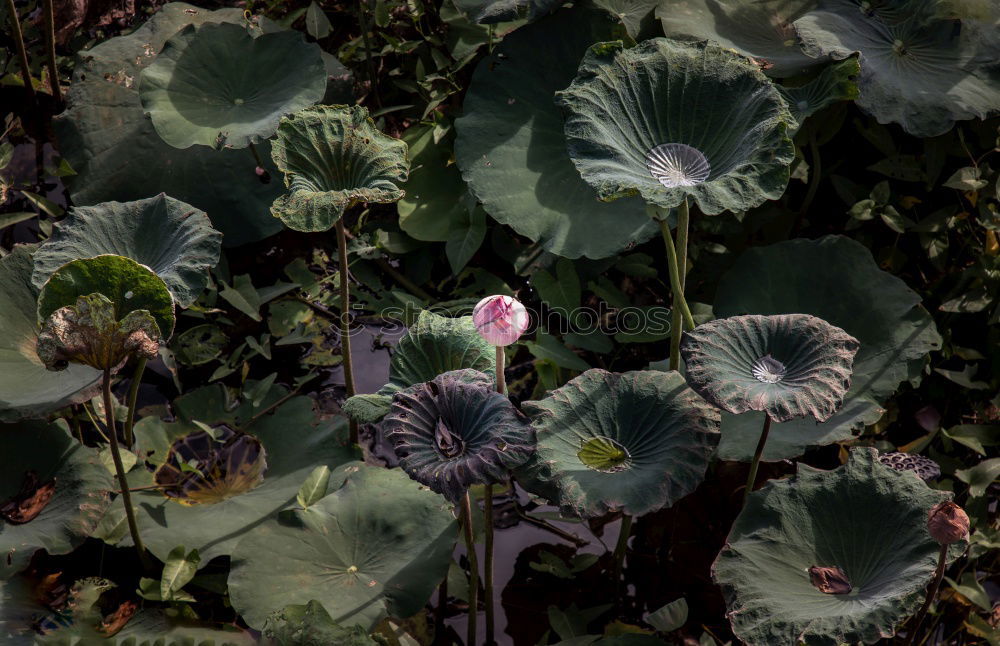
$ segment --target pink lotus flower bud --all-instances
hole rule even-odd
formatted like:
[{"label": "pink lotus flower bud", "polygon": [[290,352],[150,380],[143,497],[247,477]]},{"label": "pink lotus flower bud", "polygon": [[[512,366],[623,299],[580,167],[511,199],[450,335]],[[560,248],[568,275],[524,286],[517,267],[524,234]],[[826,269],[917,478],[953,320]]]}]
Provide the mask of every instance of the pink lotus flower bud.
[{"label": "pink lotus flower bud", "polygon": [[970,520],[962,508],[952,501],[945,501],[932,507],[928,514],[927,526],[930,534],[939,544],[946,545],[967,539],[969,535]]},{"label": "pink lotus flower bud", "polygon": [[521,303],[512,297],[501,295],[484,297],[475,307],[473,313],[473,321],[477,331],[489,344],[496,346],[506,346],[516,342],[528,327],[530,320],[527,310]]}]

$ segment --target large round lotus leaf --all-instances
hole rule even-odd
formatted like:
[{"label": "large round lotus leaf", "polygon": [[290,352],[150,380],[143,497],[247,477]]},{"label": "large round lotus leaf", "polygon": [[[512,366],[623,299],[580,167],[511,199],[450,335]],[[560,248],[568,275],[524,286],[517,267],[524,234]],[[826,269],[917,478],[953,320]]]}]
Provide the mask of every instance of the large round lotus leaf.
[{"label": "large round lotus leaf", "polygon": [[861,72],[858,82],[860,93],[856,103],[882,123],[896,122],[912,135],[926,137],[940,135],[951,129],[955,121],[986,117],[1000,112],[1000,75],[995,64],[1000,54],[1000,38],[995,27],[970,20],[957,21],[931,16],[938,4],[927,1],[903,3],[899,0],[887,3],[884,10],[863,10],[856,0],[822,0],[819,8],[794,21],[806,52],[813,56],[828,55],[840,60],[860,51]]},{"label": "large round lotus leaf", "polygon": [[412,478],[457,503],[472,485],[498,484],[505,481],[508,471],[521,466],[534,451],[534,433],[527,418],[514,407],[506,397],[496,391],[493,378],[476,370],[466,369],[444,373],[425,383],[417,384],[394,395],[391,411],[380,424],[381,430],[392,443],[400,465]]},{"label": "large round lotus leaf", "polygon": [[304,510],[298,509],[260,525],[239,542],[234,552],[229,587],[232,604],[250,626],[260,628],[271,613],[290,604],[302,604],[318,599],[334,622],[346,627],[359,625],[368,630],[387,615],[405,619],[421,609],[447,574],[459,528],[445,500],[414,482],[400,470],[358,465],[341,488]]},{"label": "large round lotus leaf", "polygon": [[548,497],[558,491],[558,499],[550,500],[565,512],[583,517],[596,517],[616,509],[632,515],[642,515],[670,506],[696,489],[702,481],[718,440],[719,412],[692,391],[677,372],[639,371],[616,373],[591,368],[541,400],[525,402],[522,407],[532,418],[537,434],[537,453],[525,470],[543,483],[539,494]]},{"label": "large round lotus leaf", "polygon": [[375,126],[363,106],[317,106],[300,111],[282,119],[272,150],[273,163],[283,172],[288,193],[278,198],[270,209],[273,214],[294,230],[310,232],[326,231],[336,224],[346,209],[354,202],[390,203],[398,200],[405,194],[398,186],[406,181],[409,168],[406,143],[383,134]]},{"label": "large round lotus leaf", "polygon": [[[186,25],[217,21],[243,24],[243,9],[230,8],[210,11],[180,2],[167,4],[131,34],[113,38],[79,53],[67,98],[68,108],[53,121],[61,153],[78,174],[65,179],[75,206],[92,205],[109,201],[128,201],[148,198],[162,192],[208,213],[215,227],[224,233],[224,245],[233,246],[262,239],[281,230],[281,225],[270,214],[268,208],[281,191],[281,182],[262,183],[254,172],[255,160],[246,150],[215,150],[200,145],[182,151],[163,142],[142,109],[137,90],[140,72],[155,59],[166,40]],[[269,157],[269,143],[264,143],[257,148],[271,176],[277,176]]]},{"label": "large round lotus leaf", "polygon": [[37,355],[37,339],[40,327],[37,317],[37,304],[38,292],[31,282],[33,267],[32,252],[37,249],[34,245],[15,246],[8,255],[0,259],[0,333],[0,421],[9,421],[25,417],[42,417],[55,410],[88,399],[96,393],[101,373],[84,365],[71,365],[65,370],[57,373],[48,371]]},{"label": "large round lotus leaf", "polygon": [[[859,341],[860,347],[854,359],[852,381],[841,409],[825,422],[817,423],[809,417],[772,425],[763,458],[771,461],[800,456],[807,447],[847,440],[866,425],[876,422],[884,412],[880,405],[904,380],[919,381],[927,352],[940,347],[941,339],[931,318],[920,305],[920,296],[899,279],[878,268],[869,251],[859,243],[843,236],[829,236],[814,240],[798,239],[747,250],[720,281],[714,304],[715,316],[724,317],[746,314],[812,314],[842,329]],[[763,413],[746,413],[736,416],[724,412],[719,455],[721,459],[750,461],[763,426]]]},{"label": "large round lotus leaf", "polygon": [[859,342],[842,330],[814,316],[803,314],[771,315],[748,315],[719,319],[704,324],[685,334],[681,344],[681,353],[685,363],[687,381],[698,394],[717,407],[736,415],[751,410],[765,412],[775,423],[810,416],[819,421],[826,421],[838,410],[851,383],[852,366]]},{"label": "large round lotus leaf", "polygon": [[153,317],[159,329],[161,338],[164,342],[171,336],[175,322],[173,298],[163,281],[149,268],[129,258],[108,254],[70,261],[50,275],[41,290],[38,300],[38,319],[44,323],[57,309],[76,305],[79,297],[97,293],[102,294],[114,304],[116,320],[124,319],[130,312],[145,310]]},{"label": "large round lotus leaf", "polygon": [[589,49],[571,86],[557,94],[557,101],[567,112],[565,129],[570,157],[583,178],[596,189],[601,199],[608,200],[639,194],[647,203],[665,208],[677,206],[690,196],[704,214],[713,215],[725,211],[742,212],[782,195],[787,184],[795,149],[786,132],[796,125],[781,94],[749,59],[707,42],[691,43],[656,37],[626,50],[621,42],[598,44]]},{"label": "large round lotus leaf", "polygon": [[562,4],[562,0],[455,0],[454,5],[476,23],[485,24],[493,24],[526,18],[530,20],[536,19],[550,12],[555,8]]},{"label": "large round lotus leaf", "polygon": [[464,116],[456,121],[455,159],[468,185],[490,216],[560,256],[600,258],[610,256],[630,245],[650,239],[658,231],[641,200],[633,199],[615,204],[600,203],[594,190],[582,180],[567,155],[562,115],[552,96],[573,81],[581,57],[590,44],[613,37],[615,23],[602,11],[577,7],[563,10],[509,34],[477,67],[464,101]]},{"label": "large round lotus leaf", "polygon": [[442,373],[464,369],[472,369],[488,374],[494,374],[496,363],[496,350],[480,336],[476,329],[471,316],[452,318],[441,316],[429,311],[421,311],[415,322],[397,344],[389,364],[389,382],[372,395],[359,395],[348,399],[345,405],[345,412],[361,423],[374,423],[388,413],[393,394],[417,384],[430,381]]},{"label": "large round lotus leaf", "polygon": [[815,7],[819,0],[660,0],[656,13],[666,35],[672,38],[690,37],[701,40],[710,40],[756,59],[767,75],[780,78],[797,75],[816,65],[824,63],[824,59],[810,57],[799,46],[793,22]]},{"label": "large round lotus leaf", "polygon": [[254,38],[244,26],[227,23],[207,23],[200,26],[189,25],[168,40],[154,61],[142,71],[138,89],[143,108],[150,116],[156,131],[165,142],[176,148],[187,148],[196,144],[220,148],[224,146],[238,148],[261,142],[273,135],[282,116],[311,105],[323,98],[326,90],[326,76],[320,48],[314,43],[307,43],[301,33],[291,30],[264,34]]},{"label": "large round lotus leaf", "polygon": [[126,203],[109,202],[90,207],[78,207],[71,209],[69,217],[58,224],[52,235],[34,254],[33,284],[40,289],[51,274],[70,261],[105,254],[124,256],[149,267],[164,281],[180,307],[188,307],[208,284],[208,270],[218,264],[222,235],[215,230],[204,212],[161,193],[155,197]]},{"label": "large round lotus leaf", "polygon": [[[794,478],[769,481],[761,490],[751,493],[713,567],[713,575],[726,597],[730,622],[736,635],[749,646],[804,643],[810,646],[835,646],[846,643],[872,643],[893,635],[895,628],[918,608],[935,569],[939,547],[926,530],[928,509],[951,495],[928,488],[915,474],[898,472],[878,462],[873,449],[855,449],[845,465],[833,471],[818,470],[800,463]],[[846,577],[850,592],[840,594],[821,592],[811,581],[810,568],[838,568]]]},{"label": "large round lotus leaf", "polygon": [[355,450],[346,447],[346,424],[342,418],[318,420],[309,397],[293,397],[275,411],[249,423],[251,416],[260,410],[246,404],[234,410],[227,410],[223,401],[215,399],[220,389],[206,388],[182,407],[179,402],[174,406],[182,421],[167,424],[157,421],[136,426],[136,442],[145,449],[155,448],[154,463],[163,463],[170,439],[199,431],[195,422],[210,425],[222,423],[233,424],[244,419],[242,429],[260,442],[266,453],[266,471],[261,482],[243,492],[214,503],[184,504],[155,491],[139,491],[132,497],[138,512],[138,524],[147,548],[162,561],[176,545],[198,550],[203,564],[220,555],[230,554],[241,537],[270,517],[295,504],[297,492],[312,470],[322,465],[333,468],[359,457]]},{"label": "large round lotus leaf", "polygon": [[38,422],[23,422],[16,425],[0,425],[0,453],[4,461],[4,468],[0,470],[0,555],[0,579],[5,579],[25,568],[36,550],[44,549],[51,554],[66,554],[82,543],[94,528],[110,501],[107,493],[111,488],[111,475],[98,459],[97,452],[83,446],[57,425]]}]

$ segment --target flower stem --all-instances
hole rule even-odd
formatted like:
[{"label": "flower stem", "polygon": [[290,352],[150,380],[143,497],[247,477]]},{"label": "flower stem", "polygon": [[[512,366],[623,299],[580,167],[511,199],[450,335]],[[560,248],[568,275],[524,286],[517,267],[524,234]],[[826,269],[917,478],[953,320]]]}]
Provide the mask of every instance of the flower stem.
[{"label": "flower stem", "polygon": [[21,74],[29,99],[34,100],[35,94],[32,82],[29,64],[23,39],[22,32],[18,17],[17,9],[13,0],[6,0],[7,10],[12,28],[12,35],[18,54],[20,60]]},{"label": "flower stem", "polygon": [[128,396],[128,414],[124,431],[124,437],[126,446],[131,449],[134,444],[134,429],[136,406],[139,386],[147,363],[147,359],[141,356],[137,362],[133,376],[130,385]]},{"label": "flower stem", "polygon": [[435,617],[434,644],[443,644],[445,631],[445,617],[447,609],[448,595],[448,578],[446,575],[438,587],[438,602],[435,611]]},{"label": "flower stem", "polygon": [[765,419],[763,427],[751,464],[743,499],[743,505],[745,506],[747,498],[752,490],[755,483],[759,465],[769,432],[772,420],[769,415],[765,413]]},{"label": "flower stem", "polygon": [[[686,196],[684,200],[678,207],[676,255],[677,256],[676,267],[681,297],[685,288],[687,257],[687,245],[689,225],[689,208]],[[678,370],[680,362],[679,348],[682,332],[682,314],[676,303],[672,310],[671,329],[670,362],[671,370]]]},{"label": "flower stem", "polygon": [[58,70],[56,62],[54,17],[53,0],[44,0],[44,7],[45,27],[47,46],[48,66],[53,99],[57,105],[62,103],[61,89],[59,83],[59,79]]},{"label": "flower stem", "polygon": [[[339,318],[341,338],[341,351],[343,363],[345,386],[348,399],[356,394],[354,377],[352,365],[350,331],[350,312],[348,260],[345,229],[342,216],[337,222],[336,227],[338,246],[338,254],[340,277],[340,306],[341,310]],[[350,424],[350,443],[353,445],[358,443],[358,423],[351,419]]]},{"label": "flower stem", "polygon": [[[680,277],[678,260],[668,223],[664,220],[658,220],[664,241],[668,259],[668,267],[670,274],[671,287],[673,294],[673,306],[675,310],[679,308],[685,325],[688,329],[693,329],[695,324],[689,308],[684,297],[683,288]],[[677,337],[677,344],[683,331],[679,325],[671,330],[672,338]],[[671,357],[670,368],[677,371],[679,365],[679,355],[674,362],[675,357]]]},{"label": "flower stem", "polygon": [[111,370],[104,370],[103,377],[103,401],[105,409],[107,430],[113,460],[124,506],[129,530],[143,567],[148,570],[152,568],[139,533],[123,464],[118,443],[115,427],[113,402],[111,391]]},{"label": "flower stem", "polygon": [[467,645],[471,646],[476,644],[477,632],[478,598],[478,562],[473,531],[471,504],[471,496],[467,490],[462,500],[462,521],[467,549],[467,555],[470,569],[469,582],[469,599]]},{"label": "flower stem", "polygon": [[621,599],[621,584],[623,565],[625,554],[627,550],[627,543],[631,533],[633,519],[632,515],[624,514],[622,518],[619,535],[613,555],[614,566],[615,606],[616,610],[620,605]]},{"label": "flower stem", "polygon": [[913,621],[912,627],[906,641],[906,646],[913,644],[921,624],[927,613],[932,602],[936,597],[943,579],[947,560],[948,545],[945,544],[940,547],[938,562],[934,578],[930,587],[928,588],[927,595],[922,606]]},{"label": "flower stem", "polygon": [[[486,623],[485,644],[490,645],[494,644],[495,622],[494,593],[493,587],[494,577],[494,541],[493,486],[489,484],[484,487],[484,540],[485,544],[484,563],[484,599]],[[506,395],[505,366],[505,347],[496,345],[496,390],[502,395]]]}]

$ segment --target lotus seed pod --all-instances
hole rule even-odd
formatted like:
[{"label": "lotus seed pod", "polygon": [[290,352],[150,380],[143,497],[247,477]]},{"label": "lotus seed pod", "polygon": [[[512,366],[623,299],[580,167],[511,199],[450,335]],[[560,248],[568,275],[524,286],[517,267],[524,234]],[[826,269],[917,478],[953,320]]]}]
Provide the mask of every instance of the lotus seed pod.
[{"label": "lotus seed pod", "polygon": [[969,534],[969,518],[962,508],[952,501],[944,501],[932,507],[928,514],[927,524],[930,535],[941,545],[946,545],[967,539]]},{"label": "lotus seed pod", "polygon": [[853,588],[847,577],[846,573],[838,567],[827,567],[813,566],[808,569],[811,583],[821,592],[825,594],[833,594],[838,595],[850,593]]},{"label": "lotus seed pod", "polygon": [[475,307],[473,313],[473,321],[479,335],[493,346],[508,346],[517,341],[527,328],[530,322],[529,314],[523,305],[517,300],[511,297],[503,295],[494,295],[482,299]]},{"label": "lotus seed pod", "polygon": [[932,460],[920,455],[897,452],[891,452],[878,455],[878,460],[883,464],[889,466],[898,471],[913,471],[922,479],[926,481],[932,480],[941,476],[940,466]]}]

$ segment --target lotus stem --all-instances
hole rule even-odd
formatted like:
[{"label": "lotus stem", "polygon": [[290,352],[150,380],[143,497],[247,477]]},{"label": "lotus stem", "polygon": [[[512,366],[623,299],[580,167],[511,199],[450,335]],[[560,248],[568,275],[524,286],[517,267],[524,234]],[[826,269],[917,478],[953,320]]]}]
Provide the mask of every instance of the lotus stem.
[{"label": "lotus stem", "polygon": [[790,234],[793,237],[798,233],[803,218],[809,209],[813,201],[818,190],[822,172],[822,167],[819,146],[814,133],[809,136],[809,145],[811,165],[808,188],[802,204],[796,214]]},{"label": "lotus stem", "polygon": [[438,645],[444,644],[445,622],[445,616],[447,608],[448,594],[448,578],[446,575],[438,587],[438,602],[435,611],[435,627],[433,644]]},{"label": "lotus stem", "polygon": [[[365,50],[366,63],[370,84],[371,90],[375,97],[376,104],[379,108],[383,107],[377,83],[377,76],[372,57],[368,30],[367,11],[367,6],[368,0],[356,0],[356,8],[358,16],[358,21],[361,29],[363,42]],[[363,7],[362,2],[366,5]]]},{"label": "lotus stem", "polygon": [[[668,267],[670,275],[671,287],[673,294],[673,306],[675,310],[679,308],[685,325],[688,329],[693,329],[695,325],[693,318],[684,296],[682,284],[680,280],[680,273],[677,255],[668,223],[664,220],[658,220],[664,241],[668,259]],[[672,337],[677,336],[678,340],[683,331],[680,327],[674,327],[671,331]],[[679,366],[679,355],[676,362],[671,356],[670,369],[677,370]]]},{"label": "lotus stem", "polygon": [[761,434],[752,460],[743,499],[743,507],[745,505],[749,495],[752,490],[755,483],[759,465],[768,436],[772,421],[769,415],[765,413],[765,419]]},{"label": "lotus stem", "polygon": [[[685,287],[687,258],[687,247],[689,224],[689,208],[686,196],[678,208],[676,253],[677,257],[677,274],[682,298]],[[679,349],[682,333],[682,314],[676,303],[672,310],[671,327],[670,364],[671,370],[678,370],[680,363],[680,354]]]},{"label": "lotus stem", "polygon": [[52,96],[57,104],[61,104],[62,100],[55,50],[55,34],[54,17],[53,0],[44,0],[45,31],[46,33],[48,64]]},{"label": "lotus stem", "polygon": [[[493,588],[494,576],[494,563],[493,486],[486,484],[484,494],[484,540],[485,544],[484,565],[484,598],[486,625],[485,644],[490,645],[494,644],[495,625],[494,592]],[[505,369],[505,347],[496,345],[496,390],[502,395],[506,395]]]},{"label": "lotus stem", "polygon": [[[339,318],[341,337],[341,350],[343,362],[345,386],[348,398],[356,395],[351,353],[350,326],[349,274],[345,227],[342,216],[337,222],[336,227],[338,246],[338,255],[340,275],[340,304],[341,310]],[[351,419],[349,435],[351,445],[358,444],[358,423]]]},{"label": "lotus stem", "polygon": [[134,429],[136,406],[139,386],[146,367],[147,361],[146,357],[140,357],[137,362],[133,376],[130,385],[128,396],[128,414],[124,431],[124,437],[126,446],[131,449],[134,444]]},{"label": "lotus stem", "polygon": [[906,646],[913,644],[920,626],[924,619],[932,602],[937,596],[945,572],[949,545],[944,543],[940,548],[938,562],[934,578],[927,592],[927,595],[919,611],[915,617],[912,628],[906,642]]},{"label": "lotus stem", "polygon": [[470,646],[476,645],[477,631],[478,597],[478,562],[473,531],[471,498],[468,490],[462,498],[462,521],[467,549],[467,555],[470,569],[469,582],[469,601],[467,643]]},{"label": "lotus stem", "polygon": [[12,36],[17,50],[20,61],[21,73],[27,94],[31,100],[35,100],[35,94],[32,82],[29,63],[23,39],[23,35],[19,21],[16,7],[13,0],[6,0],[7,10],[9,15],[12,28]]},{"label": "lotus stem", "polygon": [[82,432],[82,426],[78,418],[78,405],[74,405],[70,407],[69,422],[75,436],[81,445],[84,445],[84,440]]},{"label": "lotus stem", "polygon": [[631,533],[633,519],[632,515],[624,514],[621,522],[620,531],[614,552],[613,551],[614,569],[615,595],[614,604],[616,609],[620,606],[621,598],[621,583],[624,559],[627,548],[627,543]]},{"label": "lotus stem", "polygon": [[144,569],[151,570],[151,565],[139,532],[133,508],[127,480],[121,456],[115,428],[114,412],[111,388],[111,371],[107,369],[103,373],[103,400],[106,417],[107,432],[114,464],[130,533]]}]

